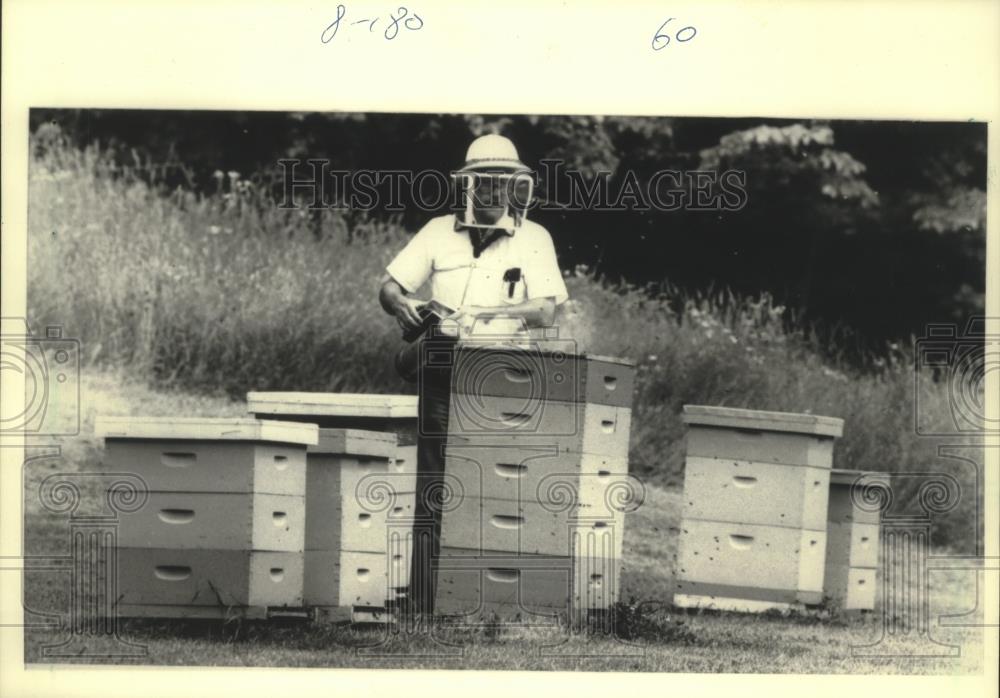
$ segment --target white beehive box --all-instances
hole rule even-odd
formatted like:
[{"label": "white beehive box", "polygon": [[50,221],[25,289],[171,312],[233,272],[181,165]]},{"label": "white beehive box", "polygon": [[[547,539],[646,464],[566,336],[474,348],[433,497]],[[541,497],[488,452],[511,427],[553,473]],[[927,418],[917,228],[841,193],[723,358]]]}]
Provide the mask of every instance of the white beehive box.
[{"label": "white beehive box", "polygon": [[386,523],[388,516],[405,517],[405,507],[412,506],[412,498],[394,488],[399,480],[392,471],[395,466],[396,445],[394,434],[347,429],[321,429],[319,444],[310,448],[307,458],[306,517],[306,549],[337,550],[351,550],[359,552],[382,552],[385,548]]},{"label": "white beehive box", "polygon": [[724,609],[732,609],[729,599],[742,599],[779,604],[817,604],[822,602],[826,533],[785,527],[736,524],[712,521],[684,520],[681,524],[678,549],[676,594],[684,597],[699,596],[706,597],[703,605]]},{"label": "white beehive box", "polygon": [[305,605],[311,607],[352,607],[379,608],[384,607],[387,600],[395,598],[394,589],[403,586],[409,575],[408,562],[401,552],[383,553],[339,551],[307,551],[306,556],[306,572],[303,595]]},{"label": "white beehive box", "polygon": [[562,501],[571,491],[573,499],[583,506],[604,509],[609,487],[621,482],[628,471],[628,458],[562,452],[540,446],[467,446],[451,443],[446,448],[446,469],[449,484],[460,488],[465,497],[477,499],[502,499],[520,501]]},{"label": "white beehive box", "polygon": [[632,409],[591,403],[580,403],[539,400],[527,401],[517,398],[452,394],[449,413],[448,444],[469,446],[550,446],[559,452],[581,453],[627,459]]},{"label": "white beehive box", "polygon": [[305,488],[305,463],[306,447],[318,443],[318,430],[314,425],[251,419],[99,417],[95,421],[95,435],[105,438],[106,464],[109,471],[134,473],[143,479],[149,491],[166,492],[207,492],[252,493],[303,496]]},{"label": "white beehive box", "polygon": [[678,548],[675,605],[751,611],[797,604],[816,604],[822,602],[826,547],[826,523],[830,473],[834,439],[842,434],[842,419],[799,414],[685,405],[682,419],[688,424],[683,516]]},{"label": "white beehive box", "polygon": [[118,546],[138,548],[203,549],[302,552],[305,541],[305,501],[303,496],[243,493],[151,492],[144,506],[136,512],[119,514]]},{"label": "white beehive box", "polygon": [[603,511],[600,516],[591,516],[587,510],[562,508],[537,502],[505,500],[484,500],[465,498],[444,510],[442,517],[441,546],[459,551],[464,550],[470,555],[479,555],[483,550],[514,554],[572,556],[576,541],[585,540],[603,555],[620,558],[624,526],[624,514],[618,510],[609,515]]},{"label": "white beehive box", "polygon": [[829,483],[829,468],[800,467],[747,460],[712,458],[688,455],[685,462],[683,518],[793,527],[814,530],[823,530],[825,526]]},{"label": "white beehive box", "polygon": [[858,507],[853,501],[851,491],[855,483],[871,483],[881,474],[844,470],[834,470],[831,476],[828,513],[828,537],[824,586],[825,595],[833,600],[842,610],[855,611],[870,611],[874,609],[877,587],[877,572],[879,560],[880,530],[879,513]]}]

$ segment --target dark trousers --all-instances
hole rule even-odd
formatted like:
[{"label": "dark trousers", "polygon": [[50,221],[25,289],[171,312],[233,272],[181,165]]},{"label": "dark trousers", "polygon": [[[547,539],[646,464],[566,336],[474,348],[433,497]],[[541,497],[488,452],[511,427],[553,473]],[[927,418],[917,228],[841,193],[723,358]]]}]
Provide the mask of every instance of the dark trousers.
[{"label": "dark trousers", "polygon": [[[436,582],[433,563],[440,551],[441,523],[441,502],[448,497],[444,479],[446,435],[448,430],[451,370],[447,364],[421,367],[419,390],[419,427],[417,443],[417,472],[410,593],[411,611],[418,613],[433,613]],[[451,351],[450,343],[445,343],[443,349]]]}]

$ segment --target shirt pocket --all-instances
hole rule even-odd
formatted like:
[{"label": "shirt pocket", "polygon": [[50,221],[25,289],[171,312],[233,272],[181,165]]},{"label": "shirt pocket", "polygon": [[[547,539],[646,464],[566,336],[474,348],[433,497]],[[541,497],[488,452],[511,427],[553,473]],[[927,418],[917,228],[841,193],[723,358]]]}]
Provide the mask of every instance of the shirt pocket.
[{"label": "shirt pocket", "polygon": [[517,275],[516,280],[510,281],[503,281],[506,271],[499,273],[500,283],[500,294],[501,303],[511,305],[515,305],[524,302],[526,298],[526,285],[523,271]]}]

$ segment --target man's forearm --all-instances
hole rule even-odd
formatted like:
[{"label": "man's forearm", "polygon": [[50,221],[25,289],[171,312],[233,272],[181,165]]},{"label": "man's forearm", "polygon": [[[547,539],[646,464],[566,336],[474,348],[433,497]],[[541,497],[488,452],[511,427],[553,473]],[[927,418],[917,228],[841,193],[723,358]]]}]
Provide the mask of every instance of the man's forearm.
[{"label": "man's forearm", "polygon": [[379,301],[381,306],[386,313],[391,315],[395,313],[395,306],[401,298],[406,296],[405,291],[397,282],[387,275],[384,276],[379,295]]},{"label": "man's forearm", "polygon": [[485,318],[502,316],[522,318],[529,327],[548,327],[553,324],[555,312],[555,302],[554,298],[547,297],[528,300],[518,304],[486,307],[475,307],[475,316]]}]

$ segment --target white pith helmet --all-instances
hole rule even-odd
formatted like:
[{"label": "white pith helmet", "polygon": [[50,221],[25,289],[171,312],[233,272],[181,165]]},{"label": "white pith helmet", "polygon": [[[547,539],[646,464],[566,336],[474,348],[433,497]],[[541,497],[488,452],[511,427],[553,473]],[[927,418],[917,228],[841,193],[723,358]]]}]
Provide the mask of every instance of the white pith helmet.
[{"label": "white pith helmet", "polygon": [[459,171],[473,171],[482,169],[497,168],[507,169],[513,172],[531,172],[530,168],[520,161],[516,148],[510,139],[497,134],[488,134],[476,138],[470,145],[467,151],[465,164]]}]

